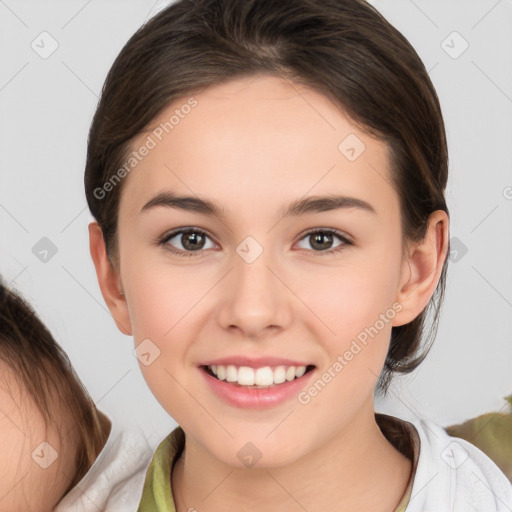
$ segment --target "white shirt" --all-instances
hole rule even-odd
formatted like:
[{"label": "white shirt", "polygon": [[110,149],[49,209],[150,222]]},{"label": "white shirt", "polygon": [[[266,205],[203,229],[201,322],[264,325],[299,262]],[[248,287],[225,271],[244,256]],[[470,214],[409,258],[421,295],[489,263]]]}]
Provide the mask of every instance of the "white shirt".
[{"label": "white shirt", "polygon": [[510,512],[512,508],[512,485],[505,475],[489,457],[475,446],[462,439],[450,436],[443,428],[426,419],[419,419],[413,422],[419,436],[419,453],[410,500],[405,512]]},{"label": "white shirt", "polygon": [[109,512],[136,512],[141,496],[147,468],[154,452],[142,430],[131,426],[120,429],[110,417],[106,415],[111,423],[111,430],[105,445],[92,466],[80,481],[61,501],[55,509],[55,512],[96,512],[100,511]]}]

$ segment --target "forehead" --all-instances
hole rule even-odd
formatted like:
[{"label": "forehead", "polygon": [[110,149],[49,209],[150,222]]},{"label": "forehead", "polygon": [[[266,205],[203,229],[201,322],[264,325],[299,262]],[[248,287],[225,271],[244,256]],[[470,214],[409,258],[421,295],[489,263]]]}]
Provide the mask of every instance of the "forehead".
[{"label": "forehead", "polygon": [[321,94],[302,85],[273,76],[258,75],[232,80],[209,88],[192,96],[184,96],[175,101],[156,117],[146,131],[138,135],[131,146],[134,151],[151,141],[151,148],[130,174],[124,188],[131,190],[123,195],[131,205],[140,207],[157,192],[169,190],[183,194],[206,196],[224,205],[227,213],[238,206],[260,204],[267,208],[270,202],[282,205],[307,194],[319,195],[336,192],[359,197],[373,204],[378,211],[380,204],[391,201],[398,204],[389,174],[388,150],[385,144],[364,133],[337,107]]}]

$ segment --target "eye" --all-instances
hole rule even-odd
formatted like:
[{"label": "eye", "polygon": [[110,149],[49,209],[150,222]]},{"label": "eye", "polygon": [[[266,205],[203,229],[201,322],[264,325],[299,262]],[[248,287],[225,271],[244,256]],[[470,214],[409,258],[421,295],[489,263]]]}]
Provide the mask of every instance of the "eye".
[{"label": "eye", "polygon": [[[203,251],[209,248],[205,242],[212,239],[202,229],[190,227],[175,230],[163,236],[157,243],[178,256],[183,257],[201,257],[204,255]],[[336,253],[342,250],[348,245],[353,245],[351,241],[341,233],[333,229],[328,228],[324,229],[317,229],[307,232],[299,241],[306,240],[313,246],[312,253],[315,256],[321,256]],[[331,246],[336,238],[341,242],[337,245]],[[306,247],[300,247],[304,249],[310,250]],[[181,245],[181,247],[176,247],[176,244]],[[213,248],[215,245],[212,241]]]},{"label": "eye", "polygon": [[[313,248],[313,256],[321,256],[336,253],[341,251],[348,245],[353,245],[351,241],[341,233],[333,229],[325,228],[327,229],[318,229],[309,231],[301,240],[305,240],[309,242]],[[342,242],[333,247],[332,245],[335,238],[336,238]]]},{"label": "eye", "polygon": [[[202,251],[212,247],[205,247],[206,240],[211,238],[203,230],[196,228],[188,228],[186,229],[179,229],[165,235],[162,239],[158,241],[158,244],[163,246],[171,252],[179,256],[186,257],[193,257],[204,256]],[[174,244],[180,245],[182,246],[177,248]]]}]

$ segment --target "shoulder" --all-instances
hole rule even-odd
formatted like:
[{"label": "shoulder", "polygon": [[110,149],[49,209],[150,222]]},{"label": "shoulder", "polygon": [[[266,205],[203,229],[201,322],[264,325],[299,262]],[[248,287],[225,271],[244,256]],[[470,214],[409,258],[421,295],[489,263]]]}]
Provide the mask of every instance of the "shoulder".
[{"label": "shoulder", "polygon": [[450,436],[442,427],[424,417],[411,422],[418,434],[419,442],[419,454],[411,498],[406,512],[412,512],[428,510],[460,512],[470,510],[485,512],[501,512],[510,511],[512,507],[512,484],[498,467],[486,454],[470,443],[462,439]]},{"label": "shoulder", "polygon": [[140,499],[148,465],[149,465],[153,452],[142,430],[138,427],[133,425],[120,427],[113,419],[107,416],[112,425],[108,439],[93,465],[82,479],[61,501],[54,512],[85,512],[101,510],[109,510],[109,512],[117,512],[136,509]]}]

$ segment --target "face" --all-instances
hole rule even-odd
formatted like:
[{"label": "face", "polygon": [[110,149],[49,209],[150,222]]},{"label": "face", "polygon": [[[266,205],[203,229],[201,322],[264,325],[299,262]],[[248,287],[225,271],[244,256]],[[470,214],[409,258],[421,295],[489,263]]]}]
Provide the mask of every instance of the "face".
[{"label": "face", "polygon": [[[34,511],[51,512],[64,494],[76,469],[75,453],[78,440],[69,436],[62,438],[53,425],[47,427],[43,417],[37,406],[26,390],[20,386],[16,376],[11,368],[0,362],[0,430],[1,434],[0,451],[0,510],[19,511]],[[63,414],[54,409],[54,418],[58,418],[63,429],[69,429],[70,425]]]},{"label": "face", "polygon": [[[391,184],[390,164],[386,145],[362,132],[325,97],[300,85],[262,75],[233,80],[171,104],[133,144],[132,149],[152,146],[124,180],[119,212],[119,284],[124,291],[125,308],[111,308],[122,331],[133,334],[140,357],[140,368],[155,397],[192,439],[214,458],[234,466],[243,466],[240,449],[251,450],[250,441],[263,456],[260,462],[269,467],[290,463],[315,449],[344,429],[362,427],[373,418],[373,392],[386,357],[392,326],[410,322],[426,304],[418,302],[412,309],[397,301],[411,269],[403,259],[399,199]],[[302,376],[267,389],[240,388],[207,375],[204,365],[218,361],[256,368],[301,365],[309,370]],[[176,196],[187,196],[194,200],[175,202]],[[327,196],[338,200],[310,202]],[[213,214],[201,201],[215,205]],[[251,373],[241,370],[245,377],[250,383]]]}]

